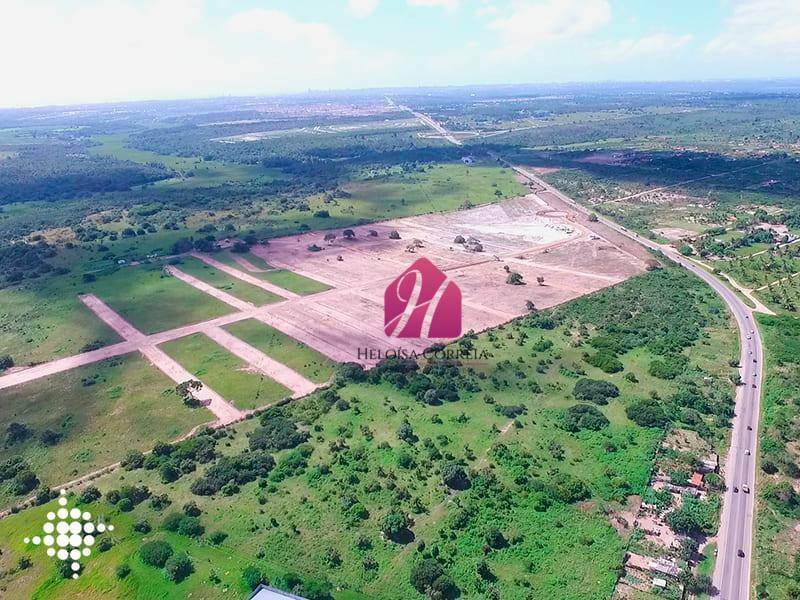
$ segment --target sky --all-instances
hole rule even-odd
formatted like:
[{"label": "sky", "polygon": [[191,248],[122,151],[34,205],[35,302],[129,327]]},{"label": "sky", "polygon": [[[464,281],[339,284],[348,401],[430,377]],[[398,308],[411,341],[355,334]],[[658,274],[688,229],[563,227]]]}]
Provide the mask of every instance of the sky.
[{"label": "sky", "polygon": [[1,0],[0,13],[0,107],[136,100],[289,93],[310,90],[516,83],[784,78],[800,76],[800,0],[454,0]]}]

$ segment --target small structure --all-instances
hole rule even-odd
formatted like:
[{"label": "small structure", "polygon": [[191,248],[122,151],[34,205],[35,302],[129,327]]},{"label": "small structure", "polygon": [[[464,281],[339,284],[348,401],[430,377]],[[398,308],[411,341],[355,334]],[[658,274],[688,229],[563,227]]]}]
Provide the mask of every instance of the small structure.
[{"label": "small structure", "polygon": [[655,572],[670,576],[671,577],[678,577],[680,574],[680,568],[671,560],[664,558],[658,558],[650,561],[648,565],[649,570]]},{"label": "small structure", "polygon": [[248,600],[307,600],[299,596],[292,594],[261,584],[253,591]]},{"label": "small structure", "polygon": [[665,589],[667,585],[667,581],[665,579],[661,578],[653,578],[652,583],[653,587],[664,589]]},{"label": "small structure", "polygon": [[702,473],[695,471],[692,475],[689,481],[689,485],[698,489],[703,488],[703,482],[704,476]]}]

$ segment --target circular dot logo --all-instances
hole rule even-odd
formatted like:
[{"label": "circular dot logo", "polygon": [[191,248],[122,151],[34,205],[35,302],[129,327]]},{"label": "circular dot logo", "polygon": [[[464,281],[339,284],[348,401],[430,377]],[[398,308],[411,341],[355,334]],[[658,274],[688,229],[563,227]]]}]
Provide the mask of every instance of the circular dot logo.
[{"label": "circular dot logo", "polygon": [[24,543],[36,546],[44,545],[48,556],[55,557],[60,561],[69,562],[73,579],[78,579],[81,568],[80,559],[91,555],[91,548],[95,542],[95,534],[114,530],[114,526],[103,523],[93,523],[90,511],[83,512],[78,508],[67,509],[66,490],[61,490],[58,502],[60,508],[55,512],[48,512],[46,516],[47,520],[42,526],[43,536],[38,535],[23,538]]}]

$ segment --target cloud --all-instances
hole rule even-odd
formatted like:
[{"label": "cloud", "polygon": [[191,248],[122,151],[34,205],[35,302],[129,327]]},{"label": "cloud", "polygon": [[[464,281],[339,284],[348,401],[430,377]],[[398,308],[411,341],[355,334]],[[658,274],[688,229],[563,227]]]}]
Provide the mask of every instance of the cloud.
[{"label": "cloud", "polygon": [[372,14],[377,8],[379,4],[379,0],[348,0],[347,6],[349,11],[357,18],[364,18]]},{"label": "cloud", "polygon": [[605,26],[611,20],[611,8],[608,0],[519,0],[513,4],[509,12],[489,22],[488,28],[498,34],[500,39],[500,47],[494,51],[495,55],[510,57],[526,54],[539,45],[557,40],[571,39],[591,34]]},{"label": "cloud", "polygon": [[448,11],[455,11],[459,6],[460,0],[407,0],[408,5],[418,7],[437,7],[442,8]]},{"label": "cloud", "polygon": [[705,48],[706,53],[713,55],[730,55],[751,57],[763,53],[784,56],[800,56],[800,3],[795,0],[740,0],[733,5],[733,13],[726,18],[718,35],[708,42]]},{"label": "cloud", "polygon": [[689,44],[694,38],[690,35],[676,35],[665,33],[655,33],[639,38],[629,38],[601,44],[596,47],[597,56],[609,60],[632,59],[644,57],[648,58],[668,56]]}]

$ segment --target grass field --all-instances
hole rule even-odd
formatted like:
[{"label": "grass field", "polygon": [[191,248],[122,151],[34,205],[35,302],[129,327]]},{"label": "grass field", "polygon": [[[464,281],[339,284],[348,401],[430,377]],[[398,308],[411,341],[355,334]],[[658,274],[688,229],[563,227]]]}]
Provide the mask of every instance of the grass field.
[{"label": "grass field", "polygon": [[203,281],[240,299],[258,306],[274,303],[283,299],[279,296],[231,276],[193,257],[185,257],[176,266],[183,271]]},{"label": "grass field", "polygon": [[248,343],[271,357],[295,370],[316,383],[322,383],[328,380],[333,373],[334,363],[323,355],[277,330],[255,319],[250,319],[232,324],[225,327],[230,333]]},{"label": "grass field", "polygon": [[80,302],[75,288],[63,286],[63,277],[45,284],[25,285],[0,291],[0,355],[10,354],[17,365],[48,361],[60,357],[79,353],[89,344],[97,343],[104,345],[119,341],[119,337]]},{"label": "grass field", "polygon": [[269,378],[255,371],[248,365],[202,334],[198,333],[181,339],[166,343],[161,346],[163,350],[206,384],[240,409],[252,409],[269,404],[291,395],[291,391]]},{"label": "grass field", "polygon": [[771,494],[770,490],[779,485],[791,485],[796,491],[800,477],[795,466],[800,458],[795,440],[798,415],[797,392],[800,382],[800,320],[787,316],[775,317],[760,315],[758,321],[764,343],[766,364],[759,436],[760,440],[759,461],[761,468],[757,471],[759,495],[756,508],[755,544],[752,581],[756,591],[753,597],[770,598],[791,598],[794,590],[800,589],[800,578],[797,571],[797,557],[800,552],[800,539],[798,533],[800,514],[796,506],[796,495]]},{"label": "grass field", "polygon": [[308,295],[318,293],[331,288],[327,285],[285,269],[278,269],[256,274],[255,275],[278,286],[301,295]]},{"label": "grass field", "polygon": [[81,291],[94,293],[136,327],[144,333],[152,333],[192,323],[206,320],[232,312],[232,308],[225,304],[173,277],[165,274],[159,264],[121,268],[108,275],[100,275],[96,281],[84,284]]},{"label": "grass field", "polygon": [[[351,381],[276,409],[310,434],[307,445],[273,452],[278,465],[259,481],[241,485],[229,495],[197,496],[189,487],[200,474],[188,474],[172,484],[162,484],[157,470],[113,473],[94,482],[103,492],[125,485],[147,485],[154,494],[167,493],[175,511],[191,499],[200,506],[206,534],[222,530],[227,536],[220,546],[158,531],[164,516],[145,502],[126,515],[101,502],[119,528],[113,550],[90,558],[79,588],[58,581],[44,556],[36,555],[30,576],[9,579],[9,589],[37,590],[38,598],[76,598],[90,588],[121,597],[213,598],[227,589],[243,595],[240,573],[246,565],[255,564],[272,584],[281,586],[290,571],[299,573],[302,580],[329,581],[337,599],[366,597],[393,600],[422,598],[409,584],[412,566],[428,556],[439,556],[463,598],[484,598],[493,587],[506,599],[606,600],[611,594],[625,546],[608,518],[620,511],[630,495],[641,494],[649,479],[653,453],[664,432],[660,427],[640,427],[629,420],[626,409],[641,397],[667,398],[686,385],[715,386],[730,373],[724,361],[735,349],[735,334],[713,293],[678,269],[644,276],[529,319],[523,319],[464,341],[478,350],[490,353],[489,360],[467,361],[458,370],[428,376],[456,385],[457,400],[423,403],[398,378],[383,376],[374,382]],[[583,360],[592,346],[582,342],[619,318],[620,305],[632,310],[624,331],[648,333],[667,313],[652,304],[667,285],[676,290],[702,318],[698,340],[685,351],[691,365],[679,380],[662,380],[649,372],[657,356],[644,341],[619,356],[623,370],[609,375]],[[178,585],[168,582],[160,571],[141,565],[135,551],[146,537],[130,530],[128,522],[144,518],[155,528],[146,538],[167,536],[192,556],[196,572]],[[252,395],[254,383],[237,381],[242,371],[219,351],[197,336],[167,351],[194,371],[205,368],[201,377],[223,394],[222,384]],[[574,405],[573,388],[581,376],[615,383],[620,396],[596,407],[609,422],[601,428],[572,433],[562,426],[565,410]],[[216,447],[226,455],[237,456],[248,446],[248,435],[259,426],[255,419],[233,426]],[[381,520],[393,509],[411,516],[410,527],[396,543],[381,535]],[[449,460],[465,466],[470,483],[456,491],[442,484],[442,469]],[[0,539],[5,539],[21,525],[19,516],[0,521]],[[487,550],[486,536],[493,527],[500,527],[506,543]],[[121,581],[112,574],[121,561],[131,564],[131,576]],[[476,565],[482,558],[492,575],[490,580],[476,576]],[[10,547],[2,559],[12,565],[23,549]],[[551,314],[557,325],[535,325]],[[399,439],[407,421],[412,436]],[[725,435],[715,431],[710,437],[720,444]],[[686,323],[681,312],[669,318]]]},{"label": "grass field", "polygon": [[[238,255],[253,264],[256,268],[265,270],[274,269],[269,265],[262,258],[250,252],[246,252]],[[242,266],[237,263],[233,258],[233,254],[229,250],[224,250],[214,254],[215,259],[234,268],[242,269]],[[250,273],[254,275],[258,273]]]},{"label": "grass field", "polygon": [[[157,441],[169,441],[188,431],[195,425],[213,420],[213,415],[204,409],[190,410],[183,405],[174,390],[174,384],[137,354],[108,360],[12,388],[0,391],[0,426],[4,432],[11,422],[27,425],[33,432],[28,438],[18,443],[5,445],[3,459],[18,456],[24,458],[43,483],[50,485],[64,482],[119,460],[130,449],[148,449]],[[38,439],[42,432],[49,429],[61,435],[60,441],[51,447]],[[0,498],[5,506],[11,498],[4,483]]]},{"label": "grass field", "polygon": [[189,158],[167,155],[126,147],[127,135],[100,136],[94,140],[100,144],[89,149],[90,153],[97,155],[111,156],[120,160],[127,160],[144,164],[152,162],[161,163],[178,173],[176,177],[156,182],[154,186],[167,187],[195,188],[216,186],[231,182],[266,181],[284,177],[280,170],[240,164],[228,164],[217,161],[206,161],[196,157]]}]

